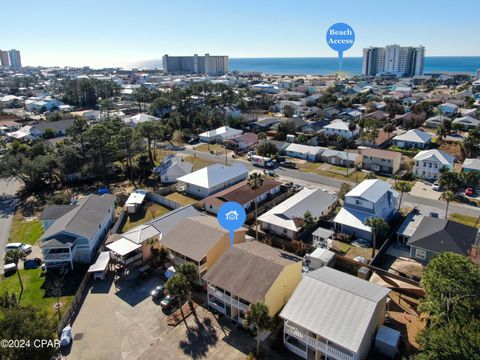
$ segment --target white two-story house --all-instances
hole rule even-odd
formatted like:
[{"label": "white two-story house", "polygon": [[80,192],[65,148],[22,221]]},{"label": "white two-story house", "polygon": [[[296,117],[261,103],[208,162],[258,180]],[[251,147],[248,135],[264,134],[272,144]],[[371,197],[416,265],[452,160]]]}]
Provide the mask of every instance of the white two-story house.
[{"label": "white two-story house", "polygon": [[414,163],[413,171],[415,176],[430,180],[435,180],[439,179],[442,171],[447,170],[453,170],[454,165],[455,157],[443,151],[435,149],[419,152],[413,159]]},{"label": "white two-story house", "polygon": [[47,271],[50,267],[70,265],[73,270],[73,263],[90,263],[94,258],[98,248],[105,238],[111,226],[115,216],[114,206],[116,201],[112,195],[105,195],[101,196],[92,194],[79,199],[77,204],[71,207],[67,207],[63,206],[55,211],[51,211],[52,216],[56,216],[56,219],[48,219],[49,216],[45,215],[42,219],[43,223],[46,228],[45,232],[40,239],[40,245]]},{"label": "white two-story house", "polygon": [[355,131],[350,131],[349,126],[349,122],[344,121],[339,119],[333,120],[329,125],[324,126],[324,134],[329,137],[339,136],[346,139],[350,139],[355,138],[359,135],[360,129],[357,124]]},{"label": "white two-story house", "polygon": [[365,225],[365,221],[369,218],[374,217],[379,217],[384,219],[388,222],[395,214],[397,210],[397,203],[398,193],[392,189],[392,186],[386,182],[376,179],[367,179],[358,185],[345,195],[344,206],[338,213],[334,219],[335,228],[340,232],[352,235],[357,238],[370,240],[372,236],[371,228]]}]

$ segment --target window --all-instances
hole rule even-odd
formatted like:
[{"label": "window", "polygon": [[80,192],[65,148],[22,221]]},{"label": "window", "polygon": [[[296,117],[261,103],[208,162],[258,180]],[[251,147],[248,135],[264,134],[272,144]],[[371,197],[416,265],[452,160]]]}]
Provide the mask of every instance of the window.
[{"label": "window", "polygon": [[426,250],[420,249],[416,248],[418,249],[415,249],[415,257],[422,259],[425,259],[426,257]]}]

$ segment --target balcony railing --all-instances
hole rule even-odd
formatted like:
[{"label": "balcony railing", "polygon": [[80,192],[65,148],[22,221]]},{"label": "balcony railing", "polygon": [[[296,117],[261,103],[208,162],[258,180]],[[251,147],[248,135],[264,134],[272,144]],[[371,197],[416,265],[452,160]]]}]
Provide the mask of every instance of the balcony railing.
[{"label": "balcony railing", "polygon": [[286,348],[290,350],[292,352],[301,357],[305,359],[307,358],[307,352],[305,351],[303,351],[297,347],[293,345],[288,343],[289,342],[285,342],[284,344]]},{"label": "balcony railing", "polygon": [[210,307],[214,309],[223,314],[225,313],[225,309],[213,302],[209,301],[208,304]]},{"label": "balcony railing", "polygon": [[340,360],[353,360],[354,357],[340,350],[328,345],[325,343],[311,336],[304,330],[298,328],[287,323],[284,324],[285,333],[298,339],[304,342],[310,346],[323,353],[330,357]]},{"label": "balcony railing", "polygon": [[240,301],[235,299],[210,285],[209,284],[208,289],[209,294],[216,297],[227,304],[236,307],[240,310],[244,312],[248,309],[248,305],[247,305]]},{"label": "balcony railing", "polygon": [[44,260],[45,261],[70,261],[71,257],[70,258],[70,253],[45,253],[47,254],[43,254]]}]

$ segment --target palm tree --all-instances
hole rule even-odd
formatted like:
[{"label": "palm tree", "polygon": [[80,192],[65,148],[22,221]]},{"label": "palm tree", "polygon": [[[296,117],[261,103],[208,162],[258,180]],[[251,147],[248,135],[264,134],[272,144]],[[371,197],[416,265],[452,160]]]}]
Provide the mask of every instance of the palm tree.
[{"label": "palm tree", "polygon": [[440,196],[446,201],[445,218],[446,220],[448,217],[448,213],[449,203],[455,199],[456,197],[455,193],[453,191],[447,190]]},{"label": "palm tree", "polygon": [[260,132],[259,134],[258,132],[257,139],[263,141],[261,142],[265,143],[267,139],[266,133],[264,132]]},{"label": "palm tree", "polygon": [[397,211],[398,210],[400,210],[403,196],[404,192],[408,192],[411,190],[412,186],[410,183],[403,181],[401,181],[396,184],[395,188],[401,192],[399,202]]},{"label": "palm tree", "polygon": [[372,217],[370,218],[369,218],[365,221],[365,225],[370,227],[371,228],[373,244],[372,242],[372,256],[371,254],[372,260],[375,255],[376,244],[377,236],[379,232],[384,231],[388,229],[388,225],[386,221],[382,218],[378,217]]},{"label": "palm tree", "polygon": [[462,155],[464,159],[470,157],[477,147],[477,143],[474,139],[469,136],[462,141],[462,142],[460,147]]},{"label": "palm tree", "polygon": [[458,174],[452,171],[445,171],[441,173],[439,181],[440,185],[446,189],[447,190],[454,192],[458,189],[460,180]]},{"label": "palm tree", "polygon": [[249,327],[253,327],[256,333],[256,339],[257,343],[256,350],[257,357],[259,356],[260,348],[260,336],[263,331],[271,328],[272,320],[269,315],[269,311],[268,306],[260,302],[257,302],[250,305],[245,315],[244,326],[248,328]]},{"label": "palm tree", "polygon": [[383,130],[385,132],[388,134],[388,139],[390,139],[390,138],[391,133],[395,130],[395,127],[393,123],[389,122],[384,125]]},{"label": "palm tree", "polygon": [[255,212],[255,223],[256,241],[258,241],[258,237],[257,208],[257,190],[261,189],[262,185],[263,187],[264,177],[259,173],[253,173],[249,175],[248,184],[249,185],[251,190],[254,191],[254,196],[255,196],[254,200]]},{"label": "palm tree", "polygon": [[441,139],[446,137],[446,130],[444,125],[442,124],[440,124],[437,129],[437,136],[438,134],[440,141]]},{"label": "palm tree", "polygon": [[169,294],[178,298],[181,314],[184,319],[183,308],[183,301],[188,298],[188,295],[190,291],[191,286],[189,281],[182,273],[177,273],[169,279],[165,285],[166,289]]},{"label": "palm tree", "polygon": [[24,289],[23,283],[21,278],[20,271],[18,267],[18,265],[20,261],[25,259],[26,255],[24,251],[20,250],[10,250],[6,252],[5,257],[5,264],[11,263],[15,263],[15,264],[17,268],[17,273],[19,281],[21,288],[21,294],[23,293]]},{"label": "palm tree", "polygon": [[190,304],[191,300],[191,291],[198,277],[198,268],[191,262],[186,262],[182,264],[176,269],[178,274],[182,274],[188,281],[190,286],[189,287],[187,295],[187,299]]}]

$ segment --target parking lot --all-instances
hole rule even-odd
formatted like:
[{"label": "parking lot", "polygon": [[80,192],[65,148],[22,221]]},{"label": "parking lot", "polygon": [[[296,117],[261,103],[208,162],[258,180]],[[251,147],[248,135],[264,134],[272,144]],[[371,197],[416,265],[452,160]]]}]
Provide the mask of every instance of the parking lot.
[{"label": "parking lot", "polygon": [[417,181],[409,193],[410,195],[422,197],[434,200],[439,200],[441,196],[442,192],[440,191],[433,190],[431,184],[422,182],[423,181]]},{"label": "parking lot", "polygon": [[182,322],[175,327],[168,326],[166,322],[167,315],[163,313],[161,307],[151,299],[149,292],[162,281],[155,276],[148,280],[134,280],[130,283],[123,280],[114,281],[110,273],[105,280],[95,282],[87,295],[79,313],[72,326],[74,340],[70,349],[66,349],[64,356],[68,359],[197,359],[203,358],[228,360],[243,359],[254,349],[254,339],[247,336],[241,331],[232,327],[230,323],[220,319],[201,307],[197,309],[196,314],[187,317],[186,322]]}]

